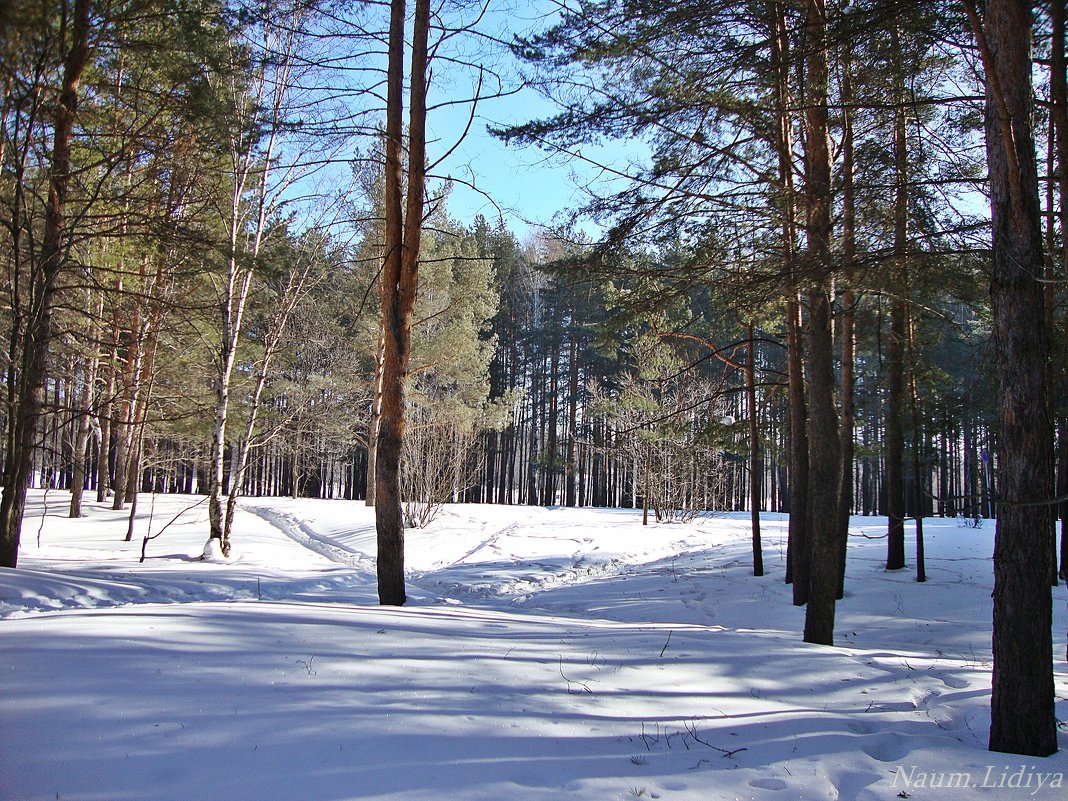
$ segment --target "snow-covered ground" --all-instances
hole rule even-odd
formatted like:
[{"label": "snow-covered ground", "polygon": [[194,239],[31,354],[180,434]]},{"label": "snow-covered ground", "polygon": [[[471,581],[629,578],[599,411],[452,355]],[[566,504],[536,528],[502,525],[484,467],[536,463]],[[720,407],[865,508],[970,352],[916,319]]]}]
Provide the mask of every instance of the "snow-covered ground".
[{"label": "snow-covered ground", "polygon": [[[802,644],[803,610],[793,607],[783,579],[786,520],[777,514],[763,517],[765,578],[751,576],[748,515],[728,515],[685,524],[640,526],[640,511],[473,506],[449,507],[427,530],[407,532],[410,604],[400,609],[376,606],[373,512],[358,502],[247,498],[236,520],[235,558],[227,563],[201,562],[207,513],[197,497],[143,497],[134,542],[125,543],[126,515],[89,503],[86,519],[67,520],[65,493],[32,494],[18,570],[0,570],[0,798],[4,801],[242,801],[642,799],[866,800],[902,798],[958,800],[1068,799],[1068,724],[1062,725],[1060,753],[1044,760],[988,753],[992,522],[974,530],[950,521],[926,520],[928,583],[915,584],[912,571],[883,571],[885,518],[853,519],[846,598],[838,607],[837,648]],[[1055,589],[1058,719],[1068,722],[1068,668],[1065,664],[1066,591]],[[147,548],[147,561],[139,563],[142,536],[172,522]]]}]

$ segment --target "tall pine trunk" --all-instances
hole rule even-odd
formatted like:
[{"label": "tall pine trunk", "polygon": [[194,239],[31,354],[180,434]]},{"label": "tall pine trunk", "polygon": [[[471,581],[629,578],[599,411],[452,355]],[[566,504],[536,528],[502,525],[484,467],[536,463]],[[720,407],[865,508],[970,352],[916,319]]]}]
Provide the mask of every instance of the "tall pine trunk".
[{"label": "tall pine trunk", "polygon": [[774,2],[769,5],[771,59],[775,77],[775,101],[777,118],[776,141],[780,198],[782,261],[787,278],[789,296],[785,305],[789,410],[789,518],[787,563],[785,581],[792,584],[793,604],[800,605],[806,604],[808,588],[808,560],[807,513],[808,469],[807,414],[804,385],[801,325],[801,307],[798,295],[795,264],[796,226],[793,176],[794,172],[790,82],[789,41],[785,3]]},{"label": "tall pine trunk", "polygon": [[853,101],[852,80],[852,62],[847,53],[842,66],[843,124],[842,159],[842,251],[844,284],[842,294],[839,331],[841,361],[840,394],[840,427],[842,474],[838,526],[839,560],[837,598],[844,598],[849,521],[854,491],[853,477],[855,445],[855,404],[856,294],[854,289],[856,256],[856,224],[854,135],[852,112],[848,105]]},{"label": "tall pine trunk", "polygon": [[1050,526],[1052,478],[1052,430],[1045,390],[1048,337],[1043,321],[1043,262],[1037,172],[1032,132],[1031,43],[1031,4],[1020,0],[988,0],[984,25],[980,25],[972,1],[965,0],[986,68],[986,134],[993,229],[993,270],[991,290],[998,385],[998,413],[997,462],[999,500],[994,550],[993,649],[990,750],[1046,757],[1058,750],[1052,663],[1052,614]]},{"label": "tall pine trunk", "polygon": [[[1059,222],[1061,234],[1061,267],[1068,272],[1068,67],[1065,56],[1066,32],[1064,3],[1052,2],[1051,7],[1051,26],[1052,32],[1050,74],[1051,97],[1053,101],[1050,111],[1056,145],[1059,205]],[[1056,507],[1059,513],[1053,517],[1060,517],[1060,558],[1059,577],[1068,583],[1068,502],[1062,502]],[[1057,491],[1058,497],[1063,497],[1068,491],[1068,443],[1064,440],[1068,432],[1068,426],[1062,418],[1060,428],[1059,443],[1061,458]],[[1064,364],[1060,363],[1062,374],[1056,378],[1064,380]],[[1054,285],[1049,283],[1049,295]]]},{"label": "tall pine trunk", "polygon": [[570,337],[568,390],[568,425],[567,448],[565,472],[565,506],[574,507],[578,502],[578,472],[580,468],[578,457],[577,417],[579,386],[578,343],[576,334],[572,333]]},{"label": "tall pine trunk", "polygon": [[838,562],[838,506],[841,483],[841,472],[838,414],[834,397],[834,351],[831,314],[831,165],[828,118],[828,77],[825,0],[809,0],[806,15],[806,38],[808,49],[806,71],[805,200],[806,206],[807,264],[810,274],[807,295],[809,312],[806,369],[809,420],[808,429],[809,460],[808,493],[809,583],[804,636],[806,642],[832,645],[833,641]]},{"label": "tall pine trunk", "polygon": [[[906,398],[905,381],[905,355],[907,331],[906,313],[908,241],[908,204],[906,131],[903,100],[899,92],[896,98],[894,136],[895,176],[894,229],[890,308],[890,330],[886,348],[887,392],[885,449],[888,528],[886,570],[895,570],[905,568],[904,520],[906,515],[904,465],[904,427]],[[892,47],[896,53],[899,48],[897,29],[893,27],[891,33]]]},{"label": "tall pine trunk", "polygon": [[425,188],[425,146],[427,47],[430,9],[428,0],[416,0],[410,71],[410,101],[408,135],[408,181],[406,194],[402,193],[403,165],[402,125],[405,0],[392,0],[388,57],[385,190],[385,258],[381,283],[381,305],[383,340],[382,399],[376,461],[376,487],[377,573],[380,604],[401,606],[406,600],[404,581],[404,528],[401,502],[400,465],[404,427],[404,394],[410,354],[412,313],[417,292],[420,242]]},{"label": "tall pine trunk", "polygon": [[382,387],[382,374],[384,335],[380,329],[376,352],[373,391],[367,441],[367,460],[365,506],[374,506],[376,495],[375,489],[376,479],[376,468],[381,411]]},{"label": "tall pine trunk", "polygon": [[749,498],[751,514],[751,532],[754,576],[764,576],[760,523],[760,513],[763,466],[759,436],[755,361],[756,355],[754,325],[749,321],[747,328],[747,361],[745,370],[747,399],[749,410],[749,429],[750,451],[749,478]]}]

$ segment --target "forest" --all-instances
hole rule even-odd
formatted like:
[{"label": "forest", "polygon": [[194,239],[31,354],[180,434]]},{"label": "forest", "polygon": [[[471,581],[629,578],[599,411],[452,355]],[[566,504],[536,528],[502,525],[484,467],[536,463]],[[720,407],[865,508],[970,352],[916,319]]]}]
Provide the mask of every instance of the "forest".
[{"label": "forest", "polygon": [[[227,554],[238,497],[273,495],[354,500],[400,511],[402,529],[423,527],[448,503],[641,508],[647,521],[687,521],[714,511],[753,511],[753,572],[761,574],[759,511],[789,512],[793,602],[808,605],[805,641],[831,643],[849,514],[887,515],[886,569],[923,568],[922,518],[955,517],[976,528],[997,517],[1004,581],[1023,640],[1049,643],[1049,588],[1068,578],[1068,295],[1068,100],[1063,3],[1001,0],[681,0],[560,0],[546,3],[538,26],[508,31],[506,3],[372,0],[17,0],[0,4],[0,263],[4,272],[0,564],[16,567],[27,487],[67,491],[71,518],[89,498],[134,515],[141,494],[190,493],[208,496],[211,536]],[[545,117],[491,122],[496,140],[597,174],[582,186],[584,201],[517,235],[502,208],[462,220],[449,209],[456,192],[480,188],[448,159],[488,108],[517,92],[538,92],[558,109]],[[1055,751],[1049,657],[1042,656],[994,697],[1020,714],[1039,704],[1043,724],[1022,733],[1006,725],[1002,750]],[[638,154],[616,162],[593,155],[607,142],[629,142]],[[435,129],[434,120],[460,111],[460,125]]]}]

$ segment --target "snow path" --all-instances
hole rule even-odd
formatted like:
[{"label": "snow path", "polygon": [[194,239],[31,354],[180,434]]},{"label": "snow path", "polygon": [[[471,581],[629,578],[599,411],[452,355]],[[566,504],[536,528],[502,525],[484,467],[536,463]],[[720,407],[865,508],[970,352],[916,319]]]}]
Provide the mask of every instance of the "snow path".
[{"label": "snow path", "polygon": [[[1068,780],[1068,731],[1056,756],[1037,761],[988,752],[990,547],[993,529],[959,529],[953,521],[927,521],[928,584],[916,585],[910,573],[882,570],[880,535],[886,520],[854,518],[847,597],[839,606],[836,649],[801,644],[802,610],[793,607],[782,579],[786,520],[770,514],[764,522],[766,577],[751,576],[748,516],[726,516],[680,525],[642,527],[635,511],[463,506],[449,508],[428,530],[407,532],[410,604],[401,609],[376,606],[373,510],[353,502],[247,498],[236,520],[236,557],[225,565],[197,561],[207,529],[201,510],[187,498],[144,499],[134,543],[125,543],[126,515],[90,503],[87,519],[68,521],[53,492],[46,515],[38,492],[18,571],[0,570],[0,668],[4,675],[0,722],[0,801],[252,801],[621,800],[650,797],[683,801],[890,801],[897,797],[953,801],[1063,801]],[[1068,617],[1063,586],[1057,592],[1056,652],[1063,655]],[[1057,661],[1058,717],[1068,721],[1068,669]],[[141,537],[185,510],[139,562]],[[930,787],[951,774],[969,786]]]}]

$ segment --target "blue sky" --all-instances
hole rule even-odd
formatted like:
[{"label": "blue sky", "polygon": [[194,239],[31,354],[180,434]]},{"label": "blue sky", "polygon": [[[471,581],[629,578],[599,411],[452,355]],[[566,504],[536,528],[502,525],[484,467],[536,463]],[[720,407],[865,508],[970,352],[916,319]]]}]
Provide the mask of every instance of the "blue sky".
[{"label": "blue sky", "polygon": [[[435,172],[474,182],[487,197],[460,184],[454,186],[449,204],[450,214],[462,222],[470,222],[479,213],[492,221],[502,214],[509,228],[521,238],[543,225],[550,224],[559,212],[581,205],[585,196],[580,187],[598,179],[600,171],[582,158],[571,158],[536,148],[505,145],[487,132],[487,127],[521,123],[554,114],[560,109],[533,89],[525,88],[513,95],[481,101],[467,137]],[[505,2],[495,3],[481,26],[502,41],[510,41],[513,35],[529,33],[550,24],[557,2],[544,0],[532,3]],[[470,106],[460,105],[432,111],[428,120],[428,157],[432,160],[453,145],[468,120]],[[518,68],[502,44],[464,57],[499,74],[514,87],[519,85]],[[640,152],[633,143],[621,142],[583,148],[583,154],[593,161],[623,167],[631,153]],[[432,81],[432,91],[439,99],[471,97],[471,75],[456,74],[442,77],[440,69]],[[591,223],[581,227],[593,235],[598,228]]]}]

